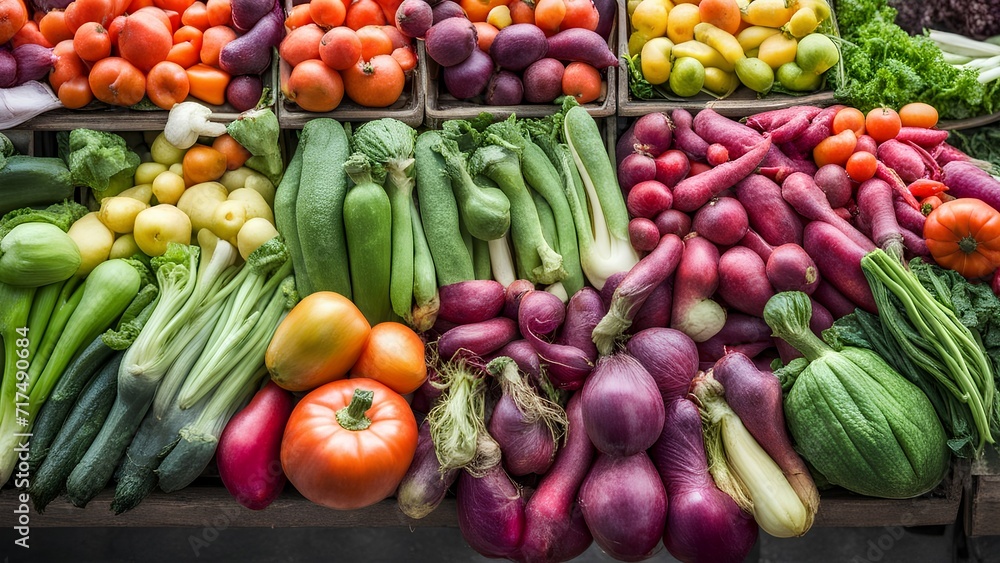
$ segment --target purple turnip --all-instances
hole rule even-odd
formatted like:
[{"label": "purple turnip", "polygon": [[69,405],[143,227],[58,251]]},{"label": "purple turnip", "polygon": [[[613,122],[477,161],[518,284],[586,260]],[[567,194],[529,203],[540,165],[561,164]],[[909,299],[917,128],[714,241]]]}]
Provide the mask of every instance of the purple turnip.
[{"label": "purple turnip", "polygon": [[476,29],[469,20],[461,17],[449,17],[434,24],[425,33],[425,47],[427,55],[443,67],[447,67],[459,64],[468,58],[472,52],[478,49]]},{"label": "purple turnip", "polygon": [[433,10],[430,4],[423,0],[404,0],[397,8],[395,19],[395,24],[398,30],[406,36],[412,38],[423,38],[430,27],[434,22],[434,17]]}]

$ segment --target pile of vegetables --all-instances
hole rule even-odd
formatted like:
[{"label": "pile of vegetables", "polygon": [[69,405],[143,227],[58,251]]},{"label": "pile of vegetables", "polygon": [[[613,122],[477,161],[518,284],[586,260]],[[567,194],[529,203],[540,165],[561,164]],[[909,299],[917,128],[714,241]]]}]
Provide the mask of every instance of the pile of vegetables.
[{"label": "pile of vegetables", "polygon": [[282,4],[268,0],[211,1],[189,0],[153,3],[94,0],[35,2],[31,9],[20,0],[4,2],[4,32],[0,34],[0,44],[10,41],[13,51],[0,50],[0,87],[14,86],[28,80],[47,80],[63,106],[74,109],[86,106],[95,99],[116,106],[147,106],[166,110],[190,97],[215,105],[229,104],[240,112],[253,108],[263,95],[262,74],[270,68],[272,52],[284,35]]},{"label": "pile of vegetables", "polygon": [[629,4],[629,32],[627,61],[629,66],[629,89],[638,99],[688,97],[704,92],[716,98],[726,98],[742,85],[763,96],[773,90],[788,93],[816,91],[823,86],[826,72],[837,65],[840,58],[833,24],[829,4],[824,0],[789,2],[782,0],[756,0],[741,3],[734,0],[709,0],[694,4],[675,4],[661,0],[645,0]]},{"label": "pile of vegetables", "polygon": [[524,103],[550,103],[562,96],[572,97],[581,104],[597,101],[603,94],[604,69],[619,64],[608,43],[617,13],[617,3],[604,0],[545,0],[538,2],[465,2],[461,5],[450,0],[435,3],[433,10],[425,0],[408,0],[401,5],[400,29],[409,36],[424,38],[427,55],[440,66],[441,93],[458,100],[480,101],[488,105],[506,106]]}]

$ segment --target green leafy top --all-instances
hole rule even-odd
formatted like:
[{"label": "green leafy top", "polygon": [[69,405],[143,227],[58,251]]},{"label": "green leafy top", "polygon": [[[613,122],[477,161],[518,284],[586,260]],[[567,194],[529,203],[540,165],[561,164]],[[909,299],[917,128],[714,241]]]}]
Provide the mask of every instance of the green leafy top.
[{"label": "green leafy top", "polygon": [[200,255],[200,248],[196,246],[170,242],[164,254],[151,259],[151,265],[159,283],[161,292],[165,292],[172,287],[184,286],[190,277],[197,274],[198,263]]},{"label": "green leafy top", "polygon": [[355,184],[361,184],[374,183],[380,185],[383,183],[386,172],[384,167],[376,162],[372,162],[363,152],[355,152],[344,162],[343,167],[345,171]]},{"label": "green leafy top", "polygon": [[120,136],[112,133],[87,129],[73,129],[68,136],[68,152],[66,159],[73,182],[78,185],[90,187],[98,198],[114,195],[132,186],[135,171],[140,163],[140,157],[128,147],[124,139]]},{"label": "green leafy top", "polygon": [[397,171],[404,171],[411,167],[416,139],[416,131],[405,123],[393,118],[381,118],[364,124],[355,131],[352,138],[353,146],[366,155],[373,161],[384,165],[390,173]]},{"label": "green leafy top", "polygon": [[235,120],[227,125],[227,133],[254,156],[246,161],[246,166],[263,174],[276,186],[280,182],[284,169],[281,147],[279,143],[281,132],[277,117],[270,108],[259,108],[244,112]]},{"label": "green leafy top", "polygon": [[143,286],[122,315],[116,328],[109,329],[102,335],[102,339],[107,346],[114,350],[126,350],[136,339],[155,308],[159,292],[157,286],[151,282]]},{"label": "green leafy top", "polygon": [[290,260],[290,254],[286,246],[282,241],[280,236],[276,236],[262,244],[249,255],[247,259],[247,265],[254,274],[265,276],[277,270],[283,265]]},{"label": "green leafy top", "polygon": [[7,136],[0,132],[0,170],[4,167],[6,163],[7,157],[13,156],[16,152],[14,145]]},{"label": "green leafy top", "polygon": [[8,232],[19,224],[33,222],[46,222],[57,226],[64,231],[68,230],[73,223],[85,215],[89,211],[86,207],[78,203],[67,200],[60,203],[53,204],[41,210],[28,207],[13,210],[0,217],[0,238],[4,237]]}]

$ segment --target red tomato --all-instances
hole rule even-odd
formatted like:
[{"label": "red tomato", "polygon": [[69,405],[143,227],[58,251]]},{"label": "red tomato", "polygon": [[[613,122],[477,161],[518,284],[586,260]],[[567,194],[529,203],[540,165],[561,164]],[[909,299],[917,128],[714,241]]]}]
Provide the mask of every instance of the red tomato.
[{"label": "red tomato", "polygon": [[376,381],[364,377],[330,382],[308,393],[294,409],[285,428],[280,455],[282,466],[288,479],[303,496],[316,503],[331,508],[345,510],[362,508],[376,503],[392,495],[408,469],[416,450],[418,429],[414,415],[404,397]]}]

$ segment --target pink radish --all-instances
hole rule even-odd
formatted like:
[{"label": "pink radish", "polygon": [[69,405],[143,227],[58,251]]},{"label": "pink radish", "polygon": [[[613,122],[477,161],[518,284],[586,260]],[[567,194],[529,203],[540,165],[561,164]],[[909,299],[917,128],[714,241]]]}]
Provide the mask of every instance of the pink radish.
[{"label": "pink radish", "polygon": [[790,242],[801,243],[803,226],[802,219],[783,198],[780,186],[764,176],[757,174],[752,174],[736,184],[736,196],[747,212],[750,227],[771,245],[778,245]]},{"label": "pink radish", "polygon": [[679,150],[669,150],[654,158],[655,172],[655,179],[660,182],[672,188],[681,180],[687,176],[691,168],[691,162],[686,154]]},{"label": "pink radish", "polygon": [[893,194],[888,184],[876,178],[872,178],[862,183],[858,188],[857,199],[861,220],[868,224],[871,230],[873,242],[892,256],[902,259],[903,255],[903,241],[893,204]]},{"label": "pink radish", "polygon": [[826,195],[828,201],[831,207],[835,209],[847,205],[851,198],[853,193],[853,188],[851,180],[846,171],[842,166],[835,164],[827,164],[820,168],[814,176],[815,182]]},{"label": "pink radish", "polygon": [[791,107],[768,111],[756,114],[748,117],[744,123],[750,127],[758,131],[763,132],[772,131],[789,123],[799,118],[804,118],[807,124],[821,111],[821,108],[810,106],[793,106]]},{"label": "pink radish", "polygon": [[876,172],[875,176],[889,184],[896,193],[909,205],[919,210],[920,205],[908,189],[906,184],[895,171],[880,160],[876,164]]},{"label": "pink radish", "polygon": [[469,280],[443,286],[439,289],[440,308],[437,315],[443,319],[458,324],[466,324],[485,321],[496,317],[503,309],[505,298],[505,291],[503,285],[493,280]]},{"label": "pink radish", "polygon": [[517,323],[507,317],[498,317],[484,321],[457,326],[444,333],[438,340],[438,352],[442,358],[451,359],[458,353],[466,357],[482,356],[495,351],[517,337]]},{"label": "pink radish", "polygon": [[738,182],[752,173],[759,165],[771,147],[770,140],[765,138],[753,149],[733,160],[713,168],[697,176],[690,177],[680,182],[673,188],[674,202],[674,207],[682,211],[689,212],[696,210],[724,190],[733,186]]},{"label": "pink radish", "polygon": [[771,130],[770,134],[773,142],[777,144],[781,144],[793,141],[807,129],[810,123],[810,118],[808,113],[800,113],[787,122],[780,126]]},{"label": "pink radish", "polygon": [[709,145],[706,155],[707,160],[709,165],[713,166],[717,166],[729,160],[729,153],[725,146],[717,143]]},{"label": "pink radish", "polygon": [[668,209],[657,215],[654,220],[661,236],[672,233],[683,238],[691,231],[691,220],[690,216],[680,211],[673,209]]},{"label": "pink radish", "polygon": [[922,235],[916,233],[908,229],[903,228],[901,231],[904,246],[908,252],[904,256],[908,259],[914,256],[929,257],[931,254]]},{"label": "pink radish", "polygon": [[657,225],[650,219],[643,217],[635,217],[629,221],[628,230],[630,243],[634,249],[640,252],[650,252],[655,248],[661,238]]},{"label": "pink radish", "polygon": [[594,289],[590,287],[583,287],[571,296],[566,306],[565,319],[557,343],[572,346],[578,348],[586,353],[589,358],[597,359],[597,350],[592,339],[592,331],[606,313],[606,307],[600,294]]},{"label": "pink radish", "polygon": [[669,149],[672,141],[673,131],[673,124],[665,114],[657,112],[653,112],[642,116],[635,122],[631,128],[634,141],[633,146],[634,151],[655,158]]},{"label": "pink radish", "polygon": [[574,393],[565,408],[569,423],[566,430],[565,443],[558,451],[552,467],[545,473],[525,507],[525,528],[519,559],[529,562],[567,561],[583,553],[592,542],[592,537],[583,518],[577,498],[578,492],[595,456],[595,450],[584,429],[580,393]]},{"label": "pink radish", "polygon": [[836,288],[827,281],[821,278],[815,290],[812,295],[813,300],[820,304],[829,311],[834,318],[840,318],[854,312],[856,305]]},{"label": "pink radish", "polygon": [[[872,313],[877,313],[877,307],[866,279],[861,269],[861,258],[874,247],[866,249],[856,244],[837,228],[822,221],[814,221],[806,225],[804,233],[804,248],[816,263],[822,277],[829,282],[848,299],[856,305]],[[816,298],[825,305],[823,300]]]},{"label": "pink radish", "polygon": [[[718,143],[724,145],[728,150],[730,159],[737,159],[758,146],[762,138],[761,134],[747,126],[727,118],[710,109],[706,109],[699,112],[693,121],[694,131],[708,143]],[[791,158],[783,153],[773,142],[760,164],[765,167],[785,167],[812,174],[816,169],[815,165],[808,161]]]},{"label": "pink radish", "polygon": [[703,237],[692,235],[685,240],[684,250],[677,268],[674,281],[674,292],[670,327],[682,331],[697,343],[706,340],[718,332],[724,326],[726,314],[724,309],[711,298],[719,284],[719,252],[715,245]]},{"label": "pink radish", "polygon": [[753,229],[749,229],[740,242],[740,245],[752,250],[760,256],[765,262],[770,256],[773,251],[773,247],[766,241],[755,231]]},{"label": "pink radish", "polygon": [[730,246],[739,242],[746,233],[749,227],[747,213],[739,201],[731,197],[719,197],[712,200],[700,208],[695,213],[692,223],[693,230],[710,241],[721,246]]},{"label": "pink radish", "polygon": [[879,145],[876,154],[879,160],[896,171],[902,180],[908,184],[919,178],[924,177],[925,167],[920,155],[911,147],[894,139],[889,139]]},{"label": "pink radish", "polygon": [[942,167],[949,162],[958,161],[970,163],[984,170],[990,170],[993,166],[988,162],[971,158],[970,156],[946,142],[942,142],[941,144],[931,149],[930,154],[938,163]]},{"label": "pink radish", "polygon": [[675,235],[668,234],[663,236],[652,252],[644,257],[631,268],[615,289],[607,313],[594,329],[592,337],[600,354],[606,355],[612,352],[617,341],[630,325],[636,314],[652,291],[669,277],[677,267],[684,249],[684,243]]},{"label": "pink radish", "polygon": [[901,127],[899,132],[894,139],[902,143],[912,142],[926,149],[930,149],[944,142],[949,137],[949,132],[945,130],[935,129],[931,129],[920,127]]},{"label": "pink radish", "polygon": [[693,119],[691,115],[687,110],[681,109],[674,109],[671,114],[671,118],[674,124],[674,147],[684,152],[691,159],[699,161],[705,160],[709,143],[695,132],[693,128]]},{"label": "pink radish", "polygon": [[654,180],[656,178],[657,168],[656,162],[649,155],[638,153],[633,153],[628,155],[619,163],[617,173],[619,183],[624,195],[628,195],[632,187],[642,182]]},{"label": "pink radish", "polygon": [[809,125],[794,141],[794,143],[789,143],[791,148],[788,154],[794,158],[797,156],[802,157],[807,155],[823,140],[831,136],[832,132],[833,121],[837,113],[846,106],[834,105],[823,109],[812,118]]},{"label": "pink radish", "polygon": [[949,194],[957,198],[974,198],[982,200],[996,209],[1000,210],[1000,183],[988,173],[969,163],[957,161],[945,164],[943,168],[944,174],[944,182],[949,188]]},{"label": "pink radish", "polygon": [[735,348],[751,346],[763,349],[773,347],[772,331],[763,319],[757,316],[737,312],[733,312],[727,315],[726,322],[721,331],[704,342],[698,343],[697,348],[700,362],[706,362],[713,363]]},{"label": "pink radish", "polygon": [[788,291],[802,291],[811,295],[815,290],[820,281],[819,271],[814,261],[802,247],[793,243],[788,243],[775,248],[766,262],[766,276],[775,292]]},{"label": "pink radish", "polygon": [[520,301],[527,292],[534,290],[534,284],[528,280],[524,279],[514,280],[506,289],[503,316],[516,320],[518,319]]},{"label": "pink radish", "polygon": [[751,315],[762,316],[765,303],[775,294],[766,275],[765,262],[753,250],[737,245],[723,253],[719,260],[719,278],[718,295],[732,308]]},{"label": "pink radish", "polygon": [[925,148],[911,141],[907,141],[906,145],[910,147],[917,152],[923,162],[926,169],[924,176],[932,180],[939,181],[943,174],[940,166],[937,162]]},{"label": "pink radish", "polygon": [[227,489],[241,505],[254,510],[264,509],[274,501],[283,490],[286,480],[280,461],[280,448],[285,426],[294,406],[293,395],[269,381],[254,397],[246,407],[231,418],[219,440],[216,455],[220,478]]},{"label": "pink radish", "polygon": [[877,142],[870,135],[864,134],[859,136],[858,136],[855,148],[855,152],[867,152],[871,154],[877,154]]},{"label": "pink radish", "polygon": [[649,180],[635,185],[631,189],[626,200],[626,206],[631,216],[638,217],[652,218],[664,210],[671,208],[674,199],[670,189],[665,185],[655,180]]},{"label": "pink radish", "polygon": [[893,205],[897,221],[902,229],[907,229],[916,233],[922,233],[926,217],[921,211],[914,209],[908,205],[900,198],[894,194],[893,201]]},{"label": "pink radish", "polygon": [[825,222],[838,230],[849,240],[866,252],[874,249],[875,245],[852,225],[834,212],[822,191],[810,175],[795,173],[788,177],[782,185],[781,189],[782,197],[802,216],[814,222]]}]

